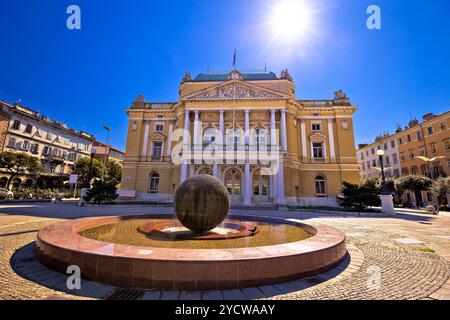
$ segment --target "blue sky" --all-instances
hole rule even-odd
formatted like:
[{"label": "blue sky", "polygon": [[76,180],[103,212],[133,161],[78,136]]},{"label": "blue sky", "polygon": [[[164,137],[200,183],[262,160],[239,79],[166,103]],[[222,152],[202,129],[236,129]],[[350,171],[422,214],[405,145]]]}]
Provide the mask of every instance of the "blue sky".
[{"label": "blue sky", "polygon": [[[288,67],[295,80],[298,99],[329,99],[337,89],[343,89],[360,108],[355,117],[355,132],[357,143],[372,141],[378,133],[395,130],[396,124],[404,125],[413,117],[419,117],[428,112],[442,113],[450,109],[450,1],[446,0],[333,0],[309,1],[316,8],[314,29],[303,43],[274,42],[265,22],[270,18],[271,8],[277,0],[194,0],[190,1],[114,0],[1,0],[0,5],[0,99],[14,102],[21,98],[22,103],[55,119],[65,121],[72,127],[92,133],[100,140],[106,139],[102,124],[107,123],[113,128],[112,143],[117,147],[125,149],[127,124],[125,110],[137,94],[144,94],[148,101],[176,101],[180,81],[186,70],[194,74],[208,70],[229,70],[231,66],[234,47],[238,52],[238,69],[254,69],[267,68],[277,73]],[[378,4],[382,11],[382,29],[373,31],[366,28],[366,9],[371,4]],[[66,28],[66,8],[71,4],[79,5],[82,11],[81,30],[71,31]]]}]

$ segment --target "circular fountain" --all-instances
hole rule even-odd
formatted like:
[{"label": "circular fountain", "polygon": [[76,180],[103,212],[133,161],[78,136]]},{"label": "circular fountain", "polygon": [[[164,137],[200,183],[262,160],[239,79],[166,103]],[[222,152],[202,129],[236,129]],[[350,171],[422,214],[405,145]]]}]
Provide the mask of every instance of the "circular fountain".
[{"label": "circular fountain", "polygon": [[41,262],[51,268],[64,272],[71,265],[78,265],[85,278],[122,287],[168,290],[199,290],[232,289],[279,283],[319,273],[338,265],[346,256],[345,235],[334,228],[316,224],[305,224],[297,220],[254,216],[235,216],[226,220],[229,208],[228,194],[220,181],[211,176],[199,176],[188,180],[177,190],[174,207],[178,220],[171,215],[161,214],[145,216],[107,217],[86,218],[58,223],[44,228],[38,233],[36,254]]}]

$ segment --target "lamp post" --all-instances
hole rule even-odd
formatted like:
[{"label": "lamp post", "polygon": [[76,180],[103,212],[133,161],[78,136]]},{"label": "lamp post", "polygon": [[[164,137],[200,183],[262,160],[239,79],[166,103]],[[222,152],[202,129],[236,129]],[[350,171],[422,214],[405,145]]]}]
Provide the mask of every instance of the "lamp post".
[{"label": "lamp post", "polygon": [[109,156],[109,134],[111,130],[111,129],[108,125],[104,125],[103,127],[107,132],[107,136],[105,152],[103,164],[101,178],[102,181],[104,181],[104,179],[106,164],[107,156]]},{"label": "lamp post", "polygon": [[378,149],[377,154],[379,157],[381,169],[382,177],[382,190],[379,196],[382,206],[382,212],[388,214],[395,214],[395,210],[393,200],[393,193],[388,190],[387,189],[386,179],[384,170],[384,166],[383,157],[385,154],[384,150],[379,150]]},{"label": "lamp post", "polygon": [[386,153],[382,150],[378,150],[377,153],[377,154],[379,157],[380,164],[381,168],[382,180],[382,191],[386,191],[386,179],[384,170],[384,166],[383,157],[385,154]]}]

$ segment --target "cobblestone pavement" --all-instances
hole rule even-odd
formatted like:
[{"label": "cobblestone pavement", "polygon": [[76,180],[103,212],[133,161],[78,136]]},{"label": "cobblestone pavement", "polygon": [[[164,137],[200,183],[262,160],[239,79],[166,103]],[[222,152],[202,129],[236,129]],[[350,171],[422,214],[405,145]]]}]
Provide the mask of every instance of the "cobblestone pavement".
[{"label": "cobblestone pavement", "polygon": [[[236,290],[201,292],[168,292],[150,291],[137,293],[134,297],[147,300],[164,299],[182,299],[186,300],[207,299],[301,299],[450,299],[450,217],[435,217],[419,215],[401,215],[393,217],[360,217],[349,215],[343,216],[315,213],[272,211],[263,214],[307,220],[330,225],[345,232],[348,238],[350,256],[342,265],[322,275],[278,285]],[[2,209],[0,205],[0,299],[70,299],[103,298],[115,292],[116,288],[88,282],[83,292],[62,292],[61,285],[66,278],[62,275],[44,269],[32,258],[32,243],[35,239],[37,230],[49,224],[61,221],[48,216],[43,217],[39,215],[25,216],[2,215]],[[24,270],[32,273],[32,277],[24,275]],[[22,209],[18,206],[16,215]],[[245,212],[254,215],[258,212]],[[85,209],[88,216],[90,209]]]}]

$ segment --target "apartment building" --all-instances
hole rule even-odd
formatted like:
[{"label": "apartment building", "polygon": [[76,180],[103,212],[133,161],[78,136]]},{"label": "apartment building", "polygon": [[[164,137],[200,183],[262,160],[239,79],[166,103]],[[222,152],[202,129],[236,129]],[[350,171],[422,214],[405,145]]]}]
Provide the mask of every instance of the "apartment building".
[{"label": "apartment building", "polygon": [[[32,186],[36,185],[44,187],[52,187],[56,184],[60,184],[68,179],[68,175],[73,171],[75,161],[81,157],[89,156],[93,144],[95,140],[93,136],[85,132],[69,128],[66,124],[57,120],[52,121],[49,117],[42,115],[38,112],[16,103],[11,105],[4,101],[0,101],[0,114],[5,115],[0,122],[0,131],[4,125],[3,143],[0,143],[2,152],[23,152],[38,158],[40,161],[43,169],[41,173],[35,173],[31,172],[16,178],[13,182],[13,187],[24,186]],[[8,173],[0,171],[0,187],[4,187],[9,177]]]},{"label": "apartment building", "polygon": [[358,160],[360,167],[360,175],[362,180],[372,176],[379,176],[381,172],[381,165],[379,156],[377,154],[377,150],[382,150],[386,153],[383,158],[383,162],[385,170],[386,177],[391,178],[398,178],[401,174],[401,170],[399,158],[399,153],[397,141],[394,135],[385,134],[376,138],[375,142],[369,145],[359,145],[359,148],[357,152]]},{"label": "apartment building", "polygon": [[95,141],[93,146],[96,152],[95,153],[94,158],[98,159],[102,161],[106,158],[115,161],[121,165],[124,159],[125,153],[122,151],[109,145],[103,143],[98,141]]},{"label": "apartment building", "polygon": [[[394,177],[413,175],[422,175],[434,179],[443,176],[450,176],[450,132],[448,129],[450,125],[450,111],[437,115],[429,113],[422,117],[422,122],[416,119],[411,120],[407,126],[403,128],[399,127],[393,135],[388,134],[378,137],[374,143],[367,145],[361,145],[357,151],[358,162],[360,166],[360,174],[362,179],[375,175],[380,176],[380,170],[374,169],[374,163],[379,167],[380,165],[376,152],[379,148],[385,150],[385,165],[390,168],[386,170],[388,177]],[[431,203],[435,200],[430,193],[423,192],[422,199],[415,199],[414,194],[408,192],[403,195],[405,201],[410,201],[414,200],[426,203]]]}]

